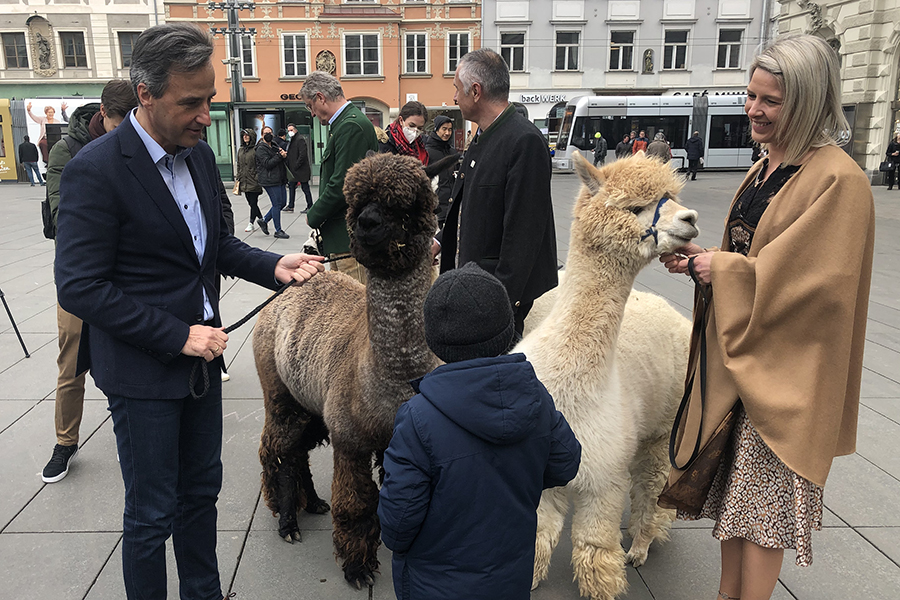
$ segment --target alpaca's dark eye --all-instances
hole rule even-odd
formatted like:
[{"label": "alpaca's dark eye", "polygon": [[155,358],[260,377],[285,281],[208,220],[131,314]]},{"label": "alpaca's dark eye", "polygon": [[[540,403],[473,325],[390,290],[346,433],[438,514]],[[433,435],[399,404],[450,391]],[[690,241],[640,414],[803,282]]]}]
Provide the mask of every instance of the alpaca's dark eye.
[{"label": "alpaca's dark eye", "polygon": [[635,207],[630,209],[630,212],[635,215],[639,215],[643,211],[643,207]]}]

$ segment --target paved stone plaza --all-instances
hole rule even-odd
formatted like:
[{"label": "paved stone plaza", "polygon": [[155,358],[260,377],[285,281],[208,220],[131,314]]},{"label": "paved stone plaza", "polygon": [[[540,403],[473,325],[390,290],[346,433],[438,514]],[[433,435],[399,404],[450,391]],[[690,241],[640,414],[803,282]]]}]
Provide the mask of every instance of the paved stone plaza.
[{"label": "paved stone plaza", "polygon": [[[0,597],[11,600],[116,600],[124,598],[120,552],[123,493],[111,423],[104,396],[89,381],[81,430],[81,449],[64,481],[44,485],[39,477],[55,443],[53,419],[57,348],[53,243],[42,237],[39,204],[45,188],[3,183],[0,190],[0,284],[32,358],[25,358],[5,312],[0,315]],[[826,488],[824,530],[813,535],[814,566],[798,568],[789,550],[774,598],[807,600],[900,599],[900,404],[900,192],[875,187],[877,234],[859,422],[858,453],[836,460]],[[373,588],[357,591],[346,584],[333,557],[330,516],[301,515],[302,543],[288,545],[278,537],[276,521],[260,501],[257,450],[264,412],[249,339],[252,323],[232,333],[225,354],[232,380],[224,384],[224,483],[219,502],[219,560],[224,590],[237,592],[238,600],[299,599],[393,599],[389,551],[381,550],[381,574]],[[714,600],[718,579],[718,543],[710,537],[711,522],[677,523],[667,544],[653,547],[646,566],[628,570],[630,588],[627,600]],[[697,182],[687,182],[681,202],[700,211],[701,245],[718,245],[728,204],[743,175],[736,173],[701,173]],[[240,237],[251,244],[278,252],[298,252],[308,233],[303,214],[283,214],[283,222],[291,240],[276,240],[259,232],[243,233],[248,211],[244,198],[233,197]],[[656,262],[641,274],[636,287],[658,293],[688,316],[692,293],[689,278],[671,276]],[[550,578],[531,596],[535,600],[578,599],[569,561],[571,549],[566,532],[551,565]],[[230,325],[267,297],[269,292],[244,281],[225,280],[222,301],[223,322]],[[575,175],[556,175],[553,184],[560,257],[565,262],[573,201],[578,185]],[[313,473],[321,497],[330,499],[330,448],[312,453]],[[178,598],[174,562],[170,555],[169,598]]]}]

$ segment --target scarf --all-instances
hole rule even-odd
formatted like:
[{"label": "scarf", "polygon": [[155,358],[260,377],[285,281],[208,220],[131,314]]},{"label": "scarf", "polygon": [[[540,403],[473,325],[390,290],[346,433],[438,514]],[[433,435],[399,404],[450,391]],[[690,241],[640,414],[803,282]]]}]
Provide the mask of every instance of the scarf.
[{"label": "scarf", "polygon": [[398,119],[389,124],[385,132],[393,142],[397,150],[398,154],[417,158],[423,165],[427,165],[429,161],[429,157],[427,151],[424,146],[421,135],[416,138],[412,144],[408,143]]},{"label": "scarf", "polygon": [[106,133],[103,123],[103,118],[99,110],[98,110],[91,119],[88,126],[88,131],[92,140],[96,139]]}]

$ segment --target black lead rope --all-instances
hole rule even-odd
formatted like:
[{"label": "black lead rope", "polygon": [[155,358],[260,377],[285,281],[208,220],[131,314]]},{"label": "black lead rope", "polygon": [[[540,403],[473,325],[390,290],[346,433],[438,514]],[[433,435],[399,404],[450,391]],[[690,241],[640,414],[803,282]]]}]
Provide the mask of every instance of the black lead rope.
[{"label": "black lead rope", "polygon": [[[192,367],[189,379],[189,386],[191,397],[196,400],[204,398],[207,394],[209,390],[209,375],[207,365],[207,361],[201,357],[197,357],[198,359]],[[297,280],[293,280],[283,285],[273,294],[238,321],[223,330],[227,335],[243,325],[255,316],[263,309],[289,288],[295,284]],[[323,264],[351,258],[351,254],[344,254],[325,259],[321,261]],[[202,373],[203,385],[202,391],[198,394],[195,390],[195,386],[197,381],[198,371]]]}]

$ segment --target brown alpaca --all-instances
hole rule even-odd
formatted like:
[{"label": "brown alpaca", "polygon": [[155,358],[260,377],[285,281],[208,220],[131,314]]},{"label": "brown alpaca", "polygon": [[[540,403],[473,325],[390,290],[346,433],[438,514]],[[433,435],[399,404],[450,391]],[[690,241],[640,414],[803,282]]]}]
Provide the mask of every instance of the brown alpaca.
[{"label": "brown alpaca", "polygon": [[271,511],[279,516],[279,534],[288,542],[300,539],[297,511],[324,513],[330,507],[316,495],[310,473],[308,451],[331,438],[334,458],[334,478],[332,484],[333,540],[347,581],[358,587],[374,583],[381,532],[377,516],[378,490],[372,475],[373,458],[378,466],[391,438],[394,418],[399,405],[414,394],[408,382],[429,372],[440,363],[428,348],[424,336],[423,303],[432,281],[430,248],[436,227],[435,207],[438,201],[419,162],[408,157],[380,154],[363,160],[348,171],[344,191],[349,206],[347,222],[351,235],[351,253],[368,271],[367,287],[342,274],[328,271],[299,287],[291,288],[261,312],[254,333],[254,353],[265,400],[266,418],[260,446],[263,498]]}]

